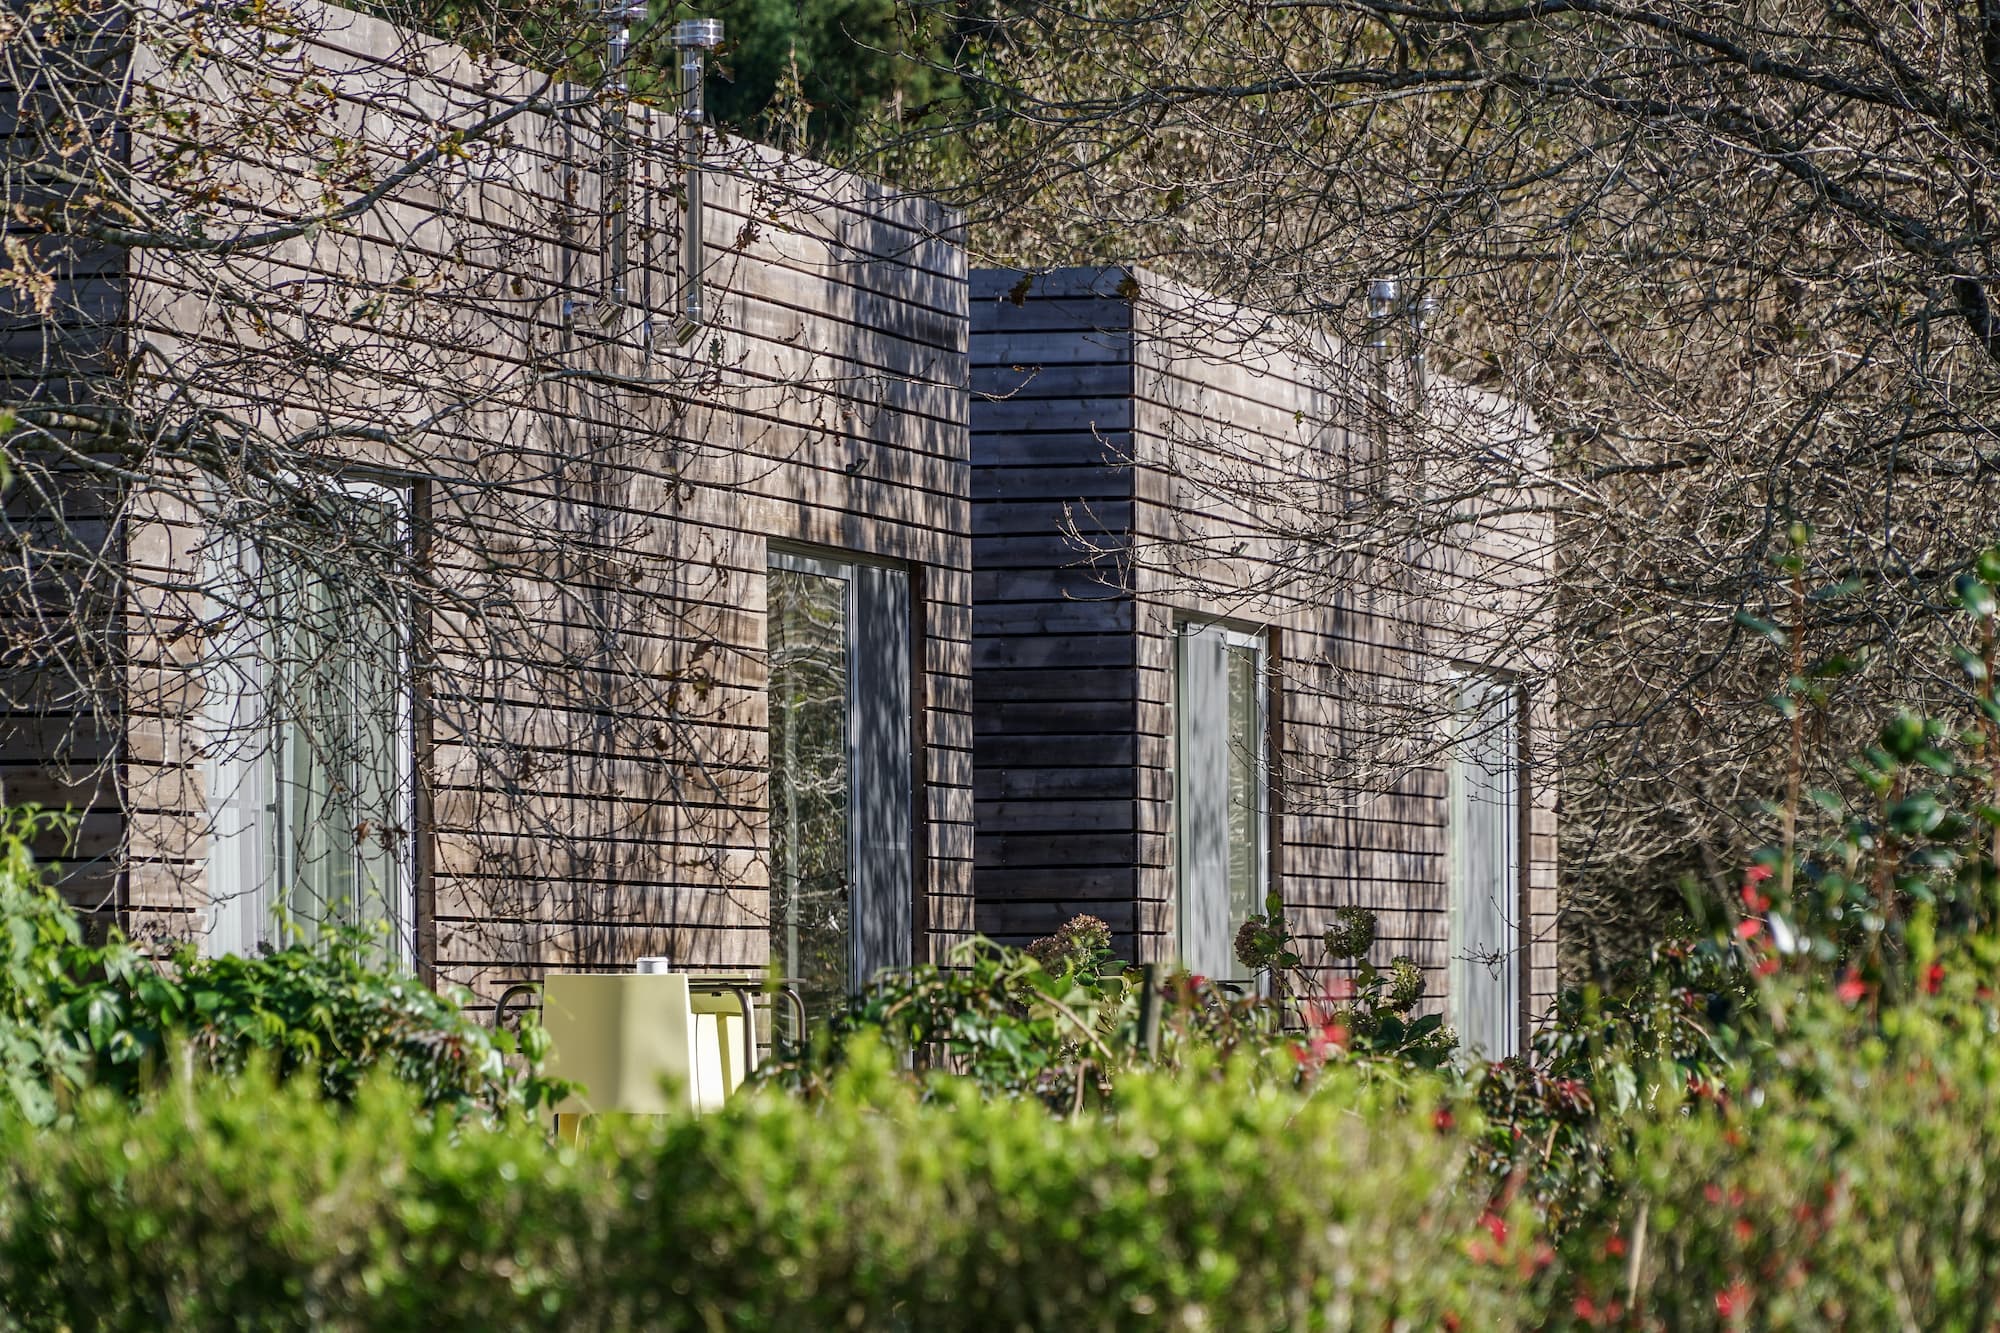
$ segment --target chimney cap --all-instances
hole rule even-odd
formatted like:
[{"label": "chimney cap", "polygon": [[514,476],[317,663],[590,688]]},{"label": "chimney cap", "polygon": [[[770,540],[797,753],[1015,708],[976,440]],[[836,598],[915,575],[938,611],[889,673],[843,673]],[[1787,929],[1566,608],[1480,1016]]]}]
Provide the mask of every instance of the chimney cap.
[{"label": "chimney cap", "polygon": [[673,45],[680,48],[713,48],[719,46],[723,39],[723,23],[721,19],[707,18],[680,19],[673,29]]},{"label": "chimney cap", "polygon": [[1372,320],[1386,320],[1396,313],[1402,301],[1401,282],[1394,278],[1378,278],[1369,280],[1366,291],[1366,305],[1368,317]]}]

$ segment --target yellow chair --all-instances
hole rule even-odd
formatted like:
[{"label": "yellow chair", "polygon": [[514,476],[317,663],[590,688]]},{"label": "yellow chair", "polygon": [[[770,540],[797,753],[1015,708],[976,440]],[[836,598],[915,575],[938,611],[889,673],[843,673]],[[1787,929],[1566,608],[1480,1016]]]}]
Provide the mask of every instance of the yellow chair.
[{"label": "yellow chair", "polygon": [[661,1114],[715,1110],[757,1064],[754,1015],[746,988],[692,984],[686,973],[635,973],[549,974],[542,986],[542,1023],[552,1041],[545,1073],[583,1085],[555,1108],[560,1130],[573,1137],[578,1117],[602,1113]]}]

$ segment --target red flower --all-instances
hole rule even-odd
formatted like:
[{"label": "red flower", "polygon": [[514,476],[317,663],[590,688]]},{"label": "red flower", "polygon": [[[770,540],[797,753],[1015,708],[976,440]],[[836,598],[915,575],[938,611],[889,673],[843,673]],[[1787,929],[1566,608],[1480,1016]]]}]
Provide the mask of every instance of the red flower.
[{"label": "red flower", "polygon": [[1733,1230],[1737,1240],[1741,1243],[1748,1243],[1754,1236],[1754,1228],[1748,1219],[1738,1217],[1733,1224]]},{"label": "red flower", "polygon": [[1573,1309],[1575,1316],[1579,1319],[1589,1323],[1596,1323],[1599,1316],[1598,1306],[1587,1296],[1578,1296],[1573,1303]]},{"label": "red flower", "polygon": [[1781,964],[1777,956],[1768,954],[1759,958],[1754,966],[1755,975],[1762,977],[1766,977],[1774,974],[1780,970]]},{"label": "red flower", "polygon": [[1715,1303],[1718,1316],[1726,1319],[1730,1319],[1747,1312],[1752,1296],[1744,1281],[1738,1280],[1725,1290],[1717,1293]]},{"label": "red flower", "polygon": [[1752,865],[1746,869],[1745,876],[1747,883],[1753,885],[1768,880],[1772,875],[1772,871],[1765,865]]},{"label": "red flower", "polygon": [[1621,1257],[1627,1252],[1627,1243],[1622,1235],[1614,1233],[1605,1240],[1604,1250],[1608,1257]]},{"label": "red flower", "polygon": [[1763,930],[1763,922],[1756,918],[1746,918],[1738,923],[1735,932],[1738,938],[1747,941],[1756,937]]},{"label": "red flower", "polygon": [[1447,1133],[1455,1127],[1455,1119],[1451,1112],[1448,1108],[1440,1107],[1434,1112],[1433,1123],[1435,1131],[1439,1133]]},{"label": "red flower", "polygon": [[1505,1219],[1493,1211],[1489,1210],[1479,1218],[1479,1224],[1488,1231],[1496,1242],[1504,1243],[1507,1237],[1508,1229]]},{"label": "red flower", "polygon": [[1745,885],[1741,891],[1744,904],[1754,913],[1762,913],[1770,907],[1770,899],[1751,885]]},{"label": "red flower", "polygon": [[1852,1005],[1860,1001],[1867,993],[1867,985],[1855,971],[1849,971],[1838,982],[1835,989],[1836,996],[1845,1004]]},{"label": "red flower", "polygon": [[1924,979],[1924,988],[1927,994],[1935,995],[1939,993],[1944,975],[1944,969],[1941,963],[1934,962],[1927,970]]},{"label": "red flower", "polygon": [[1461,1328],[1461,1320],[1455,1313],[1447,1312],[1442,1315],[1441,1322],[1447,1333],[1458,1333]]}]

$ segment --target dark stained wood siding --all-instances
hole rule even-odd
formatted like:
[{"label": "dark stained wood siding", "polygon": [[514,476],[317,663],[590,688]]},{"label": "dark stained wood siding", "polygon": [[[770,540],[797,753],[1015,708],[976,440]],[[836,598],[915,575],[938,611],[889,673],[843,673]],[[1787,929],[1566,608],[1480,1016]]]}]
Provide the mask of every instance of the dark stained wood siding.
[{"label": "dark stained wood siding", "polygon": [[977,927],[992,938],[1018,943],[1050,932],[1079,912],[1103,917],[1126,953],[1137,947],[1137,868],[1142,858],[1135,605],[1127,587],[1133,515],[1131,311],[1113,296],[1121,272],[1075,272],[1017,293],[1013,275],[976,274],[973,281],[973,634]]},{"label": "dark stained wood siding", "polygon": [[[115,590],[102,575],[121,556],[123,535],[109,520],[118,492],[79,468],[59,464],[8,488],[3,523],[13,553],[4,577],[7,597],[0,614],[0,716],[18,720],[0,731],[0,803],[71,812],[77,820],[72,833],[46,836],[35,850],[62,866],[61,887],[76,906],[98,922],[113,918],[120,904],[125,829],[119,790],[122,727],[113,682],[120,645],[114,636],[94,640],[84,653],[59,661],[46,652],[37,625],[71,613],[104,624],[115,619]],[[39,428],[58,421],[68,409],[105,405],[104,380],[119,371],[124,348],[121,325],[128,295],[122,253],[50,235],[38,211],[61,207],[75,190],[36,174],[57,142],[101,135],[98,148],[116,160],[123,152],[106,93],[63,75],[90,73],[105,87],[114,86],[130,54],[115,25],[54,50],[48,79],[22,88],[0,72],[0,163],[8,207],[0,222],[0,237],[53,281],[39,294],[9,260],[10,282],[0,285],[0,408]],[[7,66],[32,78],[36,62],[21,60]]]},{"label": "dark stained wood siding", "polygon": [[[1046,933],[1075,909],[1104,915],[1134,957],[1169,960],[1174,952],[1172,653],[1178,622],[1216,620],[1264,635],[1272,667],[1272,872],[1297,929],[1316,936],[1341,904],[1367,905],[1379,914],[1379,961],[1407,953],[1426,969],[1432,1003],[1442,1002],[1447,978],[1447,778],[1436,729],[1404,721],[1453,663],[1479,663],[1539,681],[1536,661],[1500,631],[1512,587],[1533,584],[1552,557],[1542,528],[1471,536],[1463,551],[1382,551],[1307,572],[1315,522],[1352,502],[1376,450],[1358,399],[1368,369],[1339,347],[1290,348],[1286,329],[1136,270],[973,274],[973,361],[979,386],[1009,397],[975,396],[975,646],[980,926],[1006,939]],[[1543,1009],[1554,992],[1554,789],[1545,765],[1552,714],[1544,691],[1530,699],[1528,828],[1522,873],[1530,942],[1522,962],[1531,1009]],[[1084,483],[1117,495],[1089,544],[1121,556],[1092,555],[1064,522]],[[1088,880],[1095,893],[1064,891],[1089,863],[1064,847],[1094,839],[1130,858],[1132,869]],[[1507,417],[1504,403],[1466,398],[1473,429]],[[1123,479],[1096,481],[1089,469],[1109,464]],[[1129,407],[1108,395],[1129,374]],[[1036,614],[1049,614],[1055,633],[1037,634]],[[1029,741],[1040,734],[1061,741],[1061,752]],[[1115,664],[1116,677],[1099,677],[1094,660]],[[1115,681],[1113,701],[1097,700],[1103,682]]]}]

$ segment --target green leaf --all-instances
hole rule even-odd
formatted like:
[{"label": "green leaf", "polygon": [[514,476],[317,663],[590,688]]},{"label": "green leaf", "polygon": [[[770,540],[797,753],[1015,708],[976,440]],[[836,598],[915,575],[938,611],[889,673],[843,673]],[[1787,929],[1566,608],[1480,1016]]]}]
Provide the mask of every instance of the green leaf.
[{"label": "green leaf", "polygon": [[1917,792],[1893,804],[1888,811],[1887,818],[1890,825],[1906,835],[1928,834],[1938,827],[1945,813],[1935,795],[1929,792]]},{"label": "green leaf", "polygon": [[1943,776],[1950,776],[1957,772],[1957,764],[1946,755],[1934,747],[1926,746],[1919,749],[1914,758],[1914,762]]},{"label": "green leaf", "polygon": [[1901,763],[1910,761],[1925,741],[1925,727],[1922,719],[1908,712],[1901,712],[1881,729],[1880,736],[1882,748]]},{"label": "green leaf", "polygon": [[118,1026],[121,1015],[119,1006],[113,996],[102,991],[98,991],[89,997],[86,1007],[85,1027],[93,1044],[100,1047],[107,1046]]},{"label": "green leaf", "polygon": [[1832,584],[1824,585],[1811,591],[1808,595],[1808,600],[1814,602],[1823,602],[1844,599],[1862,590],[1865,585],[1859,578],[1850,577]]},{"label": "green leaf", "polygon": [[1959,600],[1966,610],[1976,617],[1984,619],[1994,615],[1996,608],[1996,599],[1993,587],[1984,580],[1968,573],[1958,576],[1955,587]]},{"label": "green leaf", "polygon": [[1738,611],[1735,616],[1735,623],[1781,646],[1787,644],[1789,640],[1787,633],[1772,622],[1754,615],[1747,611]]}]

